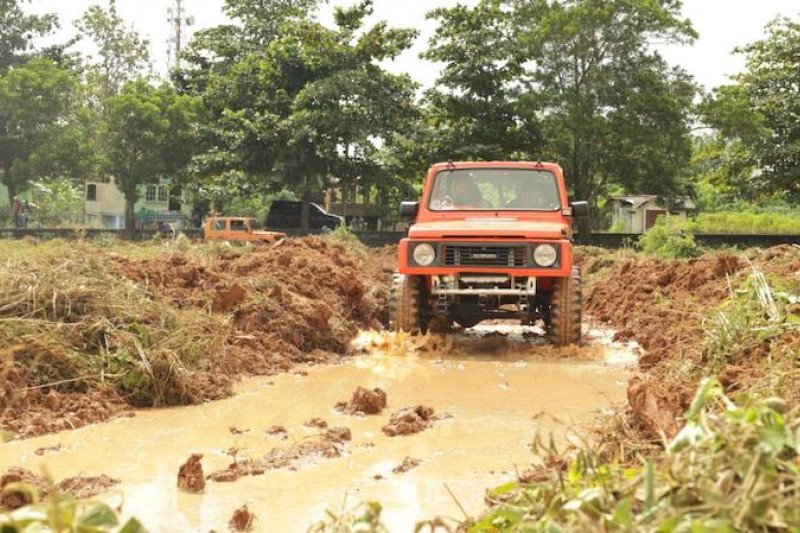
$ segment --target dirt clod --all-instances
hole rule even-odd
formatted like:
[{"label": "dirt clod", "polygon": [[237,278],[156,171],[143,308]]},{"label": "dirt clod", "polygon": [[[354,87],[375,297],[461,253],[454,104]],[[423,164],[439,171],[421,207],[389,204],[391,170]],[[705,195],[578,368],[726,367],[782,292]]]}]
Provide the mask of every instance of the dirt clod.
[{"label": "dirt clod", "polygon": [[328,423],[324,420],[320,418],[315,417],[303,423],[303,425],[307,427],[321,429],[325,429],[328,427]]},{"label": "dirt clod", "polygon": [[36,449],[34,453],[38,456],[42,456],[51,454],[59,452],[63,449],[63,445],[60,443],[52,446],[44,447],[40,447]]},{"label": "dirt clod", "polygon": [[288,433],[285,427],[281,425],[272,425],[265,430],[266,435],[272,436],[276,436],[284,440],[288,438]]},{"label": "dirt clod", "polygon": [[71,494],[78,499],[86,499],[106,491],[121,482],[103,474],[99,476],[78,476],[67,478],[54,485],[47,478],[35,474],[26,469],[18,467],[12,467],[0,477],[0,509],[13,510],[32,503],[29,494],[25,492],[5,490],[8,485],[16,483],[23,483],[35,489],[41,499],[45,499],[54,491]]},{"label": "dirt clod", "polygon": [[254,513],[249,510],[246,504],[236,510],[229,522],[229,526],[232,531],[240,532],[249,531],[253,529],[256,517]]},{"label": "dirt clod", "polygon": [[401,463],[393,468],[392,471],[395,474],[401,474],[407,472],[421,464],[421,460],[416,458],[410,457],[405,457]]},{"label": "dirt clod", "polygon": [[219,289],[216,294],[216,298],[213,307],[213,311],[225,313],[234,309],[246,299],[247,291],[238,283],[234,282],[228,289]]},{"label": "dirt clod", "polygon": [[186,462],[180,467],[177,480],[179,489],[191,493],[203,493],[205,486],[205,480],[201,462],[202,454],[192,454]]},{"label": "dirt clod", "polygon": [[433,408],[419,405],[414,407],[407,407],[392,414],[388,424],[382,427],[383,433],[390,437],[404,435],[408,435],[420,432],[430,427],[436,421]]},{"label": "dirt clod", "polygon": [[363,414],[380,414],[387,405],[387,395],[381,388],[367,389],[359,387],[353,392],[350,402],[337,402],[336,409],[350,415]]},{"label": "dirt clod", "polygon": [[106,491],[120,483],[120,480],[111,478],[105,475],[90,477],[81,476],[68,478],[63,480],[57,485],[57,489],[61,492],[65,492],[71,494],[79,499],[86,499]]},{"label": "dirt clod", "polygon": [[341,441],[328,438],[312,441],[306,441],[283,448],[274,448],[269,453],[258,459],[245,459],[231,463],[227,468],[210,474],[208,478],[216,482],[227,482],[234,481],[240,477],[261,475],[270,470],[284,469],[295,470],[304,464],[319,459],[327,459],[339,457],[341,453]]},{"label": "dirt clod", "polygon": [[32,503],[30,496],[26,493],[21,491],[13,491],[5,488],[9,485],[17,483],[23,483],[29,485],[38,491],[40,495],[46,494],[49,490],[49,484],[45,478],[38,476],[23,468],[17,467],[12,467],[0,477],[0,509],[13,510]]},{"label": "dirt clod", "polygon": [[352,438],[352,434],[350,429],[346,427],[333,427],[324,432],[324,438],[331,441],[336,442],[341,442],[350,441]]}]

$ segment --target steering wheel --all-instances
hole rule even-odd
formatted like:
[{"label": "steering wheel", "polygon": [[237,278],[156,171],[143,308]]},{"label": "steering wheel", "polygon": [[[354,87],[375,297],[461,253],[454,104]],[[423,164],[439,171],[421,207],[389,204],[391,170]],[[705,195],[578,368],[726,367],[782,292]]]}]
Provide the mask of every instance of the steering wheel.
[{"label": "steering wheel", "polygon": [[455,205],[455,203],[453,197],[449,195],[445,195],[440,201],[439,206],[440,209],[454,209]]}]

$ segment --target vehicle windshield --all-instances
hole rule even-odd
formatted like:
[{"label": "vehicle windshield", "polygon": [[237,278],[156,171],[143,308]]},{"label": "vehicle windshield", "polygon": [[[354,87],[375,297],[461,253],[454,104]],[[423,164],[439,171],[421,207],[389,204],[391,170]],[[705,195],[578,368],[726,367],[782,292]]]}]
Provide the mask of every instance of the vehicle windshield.
[{"label": "vehicle windshield", "polygon": [[527,210],[550,211],[561,208],[557,182],[554,174],[546,170],[495,168],[475,168],[439,171],[435,178],[428,208],[435,211],[454,210]]}]

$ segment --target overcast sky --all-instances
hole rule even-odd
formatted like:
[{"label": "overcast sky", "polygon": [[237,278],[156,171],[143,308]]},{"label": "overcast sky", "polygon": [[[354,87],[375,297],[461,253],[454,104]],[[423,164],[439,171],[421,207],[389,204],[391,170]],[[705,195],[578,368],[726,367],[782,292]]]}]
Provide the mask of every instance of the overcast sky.
[{"label": "overcast sky", "polygon": [[[800,13],[800,0],[684,0],[684,15],[692,20],[701,37],[693,47],[662,47],[662,53],[672,63],[682,65],[702,84],[708,89],[726,82],[727,76],[741,70],[744,65],[742,57],[731,53],[733,48],[761,38],[765,24],[779,14],[797,18]],[[456,5],[457,0],[375,0],[375,20],[386,19],[394,26],[418,28],[422,34],[415,47],[398,58],[390,67],[393,71],[409,73],[424,86],[430,86],[439,71],[437,67],[418,58],[434,30],[435,24],[425,19],[425,13],[435,7]],[[117,0],[118,9],[122,17],[150,39],[152,56],[157,73],[166,71],[168,30],[167,9],[175,0]],[[60,39],[73,31],[72,22],[97,0],[33,0],[30,9],[40,12],[55,12],[60,16],[62,25]],[[187,14],[195,18],[193,30],[218,24],[225,21],[221,11],[222,0],[183,0]],[[330,7],[325,7],[322,16],[323,20],[331,21]],[[351,4],[352,0],[331,0],[329,5]],[[478,0],[460,0],[466,4],[475,4]],[[107,0],[99,0],[103,6]]]}]

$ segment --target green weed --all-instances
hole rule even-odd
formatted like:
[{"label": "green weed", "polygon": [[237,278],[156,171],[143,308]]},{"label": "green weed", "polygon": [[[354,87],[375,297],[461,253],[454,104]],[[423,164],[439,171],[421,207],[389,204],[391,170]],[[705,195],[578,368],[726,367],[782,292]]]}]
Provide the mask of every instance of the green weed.
[{"label": "green weed", "polygon": [[718,381],[706,378],[698,388],[693,402],[685,416],[687,423],[663,452],[632,467],[615,463],[606,465],[593,451],[583,451],[572,461],[566,473],[553,474],[546,482],[502,488],[512,498],[485,516],[468,530],[473,532],[504,531],[573,531],[577,530],[690,532],[697,531],[776,531],[800,527],[800,509],[797,492],[800,488],[800,418],[797,411],[785,413],[785,404],[775,399],[764,400],[751,406],[738,406],[726,397]]},{"label": "green weed", "polygon": [[639,238],[637,246],[643,253],[665,259],[679,259],[695,257],[701,252],[692,234],[679,225],[662,219]]}]

